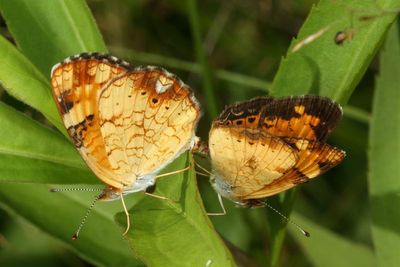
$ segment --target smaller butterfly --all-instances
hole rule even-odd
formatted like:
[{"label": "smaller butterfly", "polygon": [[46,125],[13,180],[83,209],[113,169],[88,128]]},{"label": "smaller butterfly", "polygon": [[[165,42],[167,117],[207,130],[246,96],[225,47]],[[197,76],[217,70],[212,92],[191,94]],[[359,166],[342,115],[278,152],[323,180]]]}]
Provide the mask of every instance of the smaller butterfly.
[{"label": "smaller butterfly", "polygon": [[342,109],[338,104],[328,98],[317,96],[298,96],[281,98],[265,97],[260,97],[228,106],[213,122],[209,135],[209,149],[212,167],[212,171],[210,179],[212,185],[218,194],[233,201],[242,206],[249,207],[266,206],[264,198],[274,195],[321,175],[340,163],[345,158],[345,152],[325,143],[329,135],[336,127],[342,116]]},{"label": "smaller butterfly", "polygon": [[[134,192],[144,191],[149,195],[165,199],[165,197],[155,195],[147,191],[155,185],[156,179],[167,174],[156,175],[168,164],[194,145],[196,128],[200,115],[200,107],[190,88],[176,76],[159,67],[133,67],[128,63],[110,55],[95,53],[83,53],[66,59],[53,67],[51,74],[52,93],[65,127],[74,145],[87,165],[106,186],[96,200],[108,200],[121,199],[127,218],[127,231],[129,227],[129,216],[122,196]],[[86,215],[73,238],[76,238],[87,216]],[[176,171],[169,174],[180,172]]]}]

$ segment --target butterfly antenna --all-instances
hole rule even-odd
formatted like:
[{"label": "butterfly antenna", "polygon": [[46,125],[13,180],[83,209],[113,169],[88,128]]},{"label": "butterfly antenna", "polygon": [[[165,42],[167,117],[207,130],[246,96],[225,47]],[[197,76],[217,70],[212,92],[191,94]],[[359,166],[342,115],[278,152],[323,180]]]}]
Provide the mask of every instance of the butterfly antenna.
[{"label": "butterfly antenna", "polygon": [[103,195],[104,194],[99,194],[94,200],[87,211],[80,224],[74,235],[72,236],[72,240],[76,240],[79,236],[79,234],[86,221],[86,220],[91,212],[96,203]]},{"label": "butterfly antenna", "polygon": [[103,189],[99,188],[50,188],[49,191],[52,192],[64,192],[79,191],[90,192],[94,192],[103,191]]},{"label": "butterfly antenna", "polygon": [[264,205],[272,210],[279,215],[286,221],[289,223],[290,223],[296,227],[304,236],[309,237],[310,237],[310,233],[302,228],[302,227],[293,221],[291,220],[283,214],[276,209],[270,205],[269,204],[268,202],[264,201],[263,202]]}]

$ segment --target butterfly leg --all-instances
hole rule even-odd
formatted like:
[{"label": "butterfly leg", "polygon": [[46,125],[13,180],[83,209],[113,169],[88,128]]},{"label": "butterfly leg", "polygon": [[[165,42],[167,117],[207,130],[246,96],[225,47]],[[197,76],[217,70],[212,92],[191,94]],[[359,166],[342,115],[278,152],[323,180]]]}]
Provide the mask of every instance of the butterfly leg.
[{"label": "butterfly leg", "polygon": [[[145,192],[144,193],[149,196],[160,199],[169,201],[174,204],[178,203],[177,202],[166,197],[158,195],[153,193],[155,190],[155,185],[152,186],[147,188]],[[191,164],[188,165],[188,166],[182,169],[174,171],[167,173],[161,174],[154,177],[157,178],[158,178],[172,175],[184,172],[190,169],[191,168]]]},{"label": "butterfly leg", "polygon": [[211,172],[209,171],[205,168],[195,161],[194,160],[195,165],[203,171],[206,173],[195,172],[198,173],[200,175],[207,176],[211,176]]},{"label": "butterfly leg", "polygon": [[145,192],[145,196],[146,195],[156,198],[164,200],[170,201],[174,203],[175,203],[177,202],[166,197],[151,193],[147,192]]},{"label": "butterfly leg", "polygon": [[123,196],[122,192],[120,196],[122,204],[124,209],[124,211],[126,215],[127,222],[127,226],[125,232],[123,233],[124,237],[128,232],[130,228],[130,216],[127,209]]},{"label": "butterfly leg", "polygon": [[214,213],[207,213],[207,215],[212,216],[217,216],[226,215],[226,210],[224,206],[222,198],[220,194],[218,194],[218,198],[220,206],[222,210],[222,212]]},{"label": "butterfly leg", "polygon": [[166,197],[158,195],[153,193],[155,191],[156,185],[154,185],[149,187],[148,187],[144,193],[149,196],[159,199],[165,200],[170,202],[174,204],[178,203],[177,202],[177,201],[172,200]]},{"label": "butterfly leg", "polygon": [[201,176],[209,177],[209,175],[208,174],[196,171],[196,175],[197,174]]},{"label": "butterfly leg", "polygon": [[157,178],[158,178],[172,175],[187,171],[188,170],[191,168],[191,164],[188,165],[188,166],[182,169],[174,171],[167,173],[161,174],[154,177]]}]

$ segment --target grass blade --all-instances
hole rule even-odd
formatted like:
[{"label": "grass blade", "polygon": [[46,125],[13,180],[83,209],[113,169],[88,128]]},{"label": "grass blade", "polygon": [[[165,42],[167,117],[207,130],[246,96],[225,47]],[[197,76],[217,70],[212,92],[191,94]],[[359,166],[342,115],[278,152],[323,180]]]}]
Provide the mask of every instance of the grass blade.
[{"label": "grass blade", "polygon": [[[85,183],[99,183],[98,179],[90,172],[78,154],[75,148],[60,134],[41,125],[35,121],[14,110],[0,101],[0,120],[2,126],[0,130],[0,181],[5,182],[28,183],[62,184]],[[17,136],[13,133],[19,133]]]},{"label": "grass blade", "polygon": [[380,58],[380,73],[377,78],[376,89],[374,97],[373,112],[371,123],[369,159],[369,189],[372,213],[372,233],[376,255],[377,266],[398,266],[400,259],[399,251],[400,243],[400,213],[399,209],[400,203],[400,124],[400,47],[399,28],[398,23],[395,23],[390,31]]},{"label": "grass blade", "polygon": [[[311,237],[307,239],[302,236],[294,227],[287,228],[291,234],[298,242],[309,259],[313,264],[313,266],[328,267],[337,267],[335,266],[348,267],[359,266],[370,267],[374,267],[374,255],[372,249],[344,238],[327,229],[326,229],[298,214],[293,214],[292,218],[298,223],[311,231]],[[348,255],[351,251],[351,257],[340,256],[342,255]]]},{"label": "grass blade", "polygon": [[14,1],[0,0],[0,10],[7,23],[8,28],[15,40],[18,47],[22,52],[47,78],[50,73],[51,67],[56,63],[68,56],[82,52],[93,51],[105,52],[107,50],[101,35],[86,3],[84,0],[66,1],[62,0],[44,1],[16,0]]},{"label": "grass blade", "polygon": [[[2,60],[0,62],[0,83],[8,93],[17,99],[40,111],[48,120],[60,130],[66,133],[60,119],[50,91],[50,85],[48,79],[22,54],[10,43],[0,35],[0,56]],[[29,90],[27,90],[27,85],[29,85]]]},{"label": "grass blade", "polygon": [[61,240],[80,256],[98,266],[129,266],[133,267],[138,266],[143,266],[132,255],[118,228],[113,221],[112,214],[117,210],[121,210],[121,206],[119,202],[114,202],[100,203],[93,211],[78,240],[72,241],[71,236],[85,213],[94,196],[82,196],[83,192],[78,192],[74,194],[70,192],[64,193],[49,193],[49,186],[41,185],[3,184],[0,188],[0,201],[16,213],[25,218],[44,231]]}]

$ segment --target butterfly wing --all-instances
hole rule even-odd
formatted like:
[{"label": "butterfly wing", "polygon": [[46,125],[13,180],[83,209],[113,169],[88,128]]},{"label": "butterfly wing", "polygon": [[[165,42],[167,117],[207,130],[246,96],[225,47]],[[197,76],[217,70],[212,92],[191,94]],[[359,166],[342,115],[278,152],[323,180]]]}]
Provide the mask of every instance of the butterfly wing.
[{"label": "butterfly wing", "polygon": [[200,116],[200,109],[189,88],[175,76],[160,68],[148,67],[136,69],[113,80],[103,89],[99,97],[99,114],[101,131],[104,141],[104,146],[112,169],[125,185],[131,185],[137,177],[155,174],[192,145],[195,129]]},{"label": "butterfly wing", "polygon": [[251,128],[258,128],[268,133],[273,136],[282,137],[291,137],[301,139],[314,140],[325,142],[331,132],[335,129],[341,118],[342,114],[342,109],[337,103],[328,98],[319,96],[299,96],[279,98],[265,97],[260,97],[247,101],[241,102],[226,108],[216,120],[219,124],[235,126],[245,126]]},{"label": "butterfly wing", "polygon": [[246,199],[262,198],[276,194],[291,188],[301,183],[305,182],[326,172],[340,163],[344,159],[345,155],[344,151],[326,144],[315,141],[301,140],[295,140],[293,139],[289,141],[295,145],[295,149],[297,150],[298,160],[294,167],[288,170],[283,176],[271,183],[265,185],[260,191],[255,191],[247,196]]},{"label": "butterfly wing", "polygon": [[[214,134],[213,130],[224,127],[231,130],[223,134],[233,140],[234,132],[238,129],[244,129],[252,134],[244,134],[239,139],[245,142],[241,145],[232,141],[223,148],[221,146],[222,139],[218,142],[213,142],[215,150],[221,152],[211,154],[212,163],[219,175],[217,179],[235,188],[241,183],[245,194],[232,191],[236,198],[246,199],[261,198],[281,192],[309,179],[316,177],[341,162],[344,157],[344,152],[328,145],[324,144],[329,135],[336,127],[342,116],[342,109],[338,104],[328,98],[317,96],[298,96],[283,98],[261,97],[246,101],[227,107],[214,122],[210,135],[210,140]],[[279,170],[280,176],[273,179],[265,179],[261,175],[269,176],[260,172],[261,176],[256,173],[239,176],[240,170],[245,162],[263,155],[259,150],[264,151],[264,155],[276,165],[264,164],[263,160],[259,160],[260,169],[264,168],[269,171],[267,166],[274,166],[275,171]],[[285,165],[278,161],[278,157],[272,157],[270,146],[274,146],[275,142],[292,148],[291,165]],[[269,144],[267,148],[260,146],[256,149],[244,144],[253,143],[260,140]],[[224,169],[236,170],[230,173]],[[256,183],[258,187],[248,186]],[[273,141],[264,141],[266,138]],[[210,141],[210,153],[212,144]],[[230,162],[228,158],[233,158]],[[220,172],[218,164],[222,170]]]},{"label": "butterfly wing", "polygon": [[[217,180],[216,190],[223,195],[233,199],[242,199],[254,192],[260,190],[267,184],[272,183],[295,165],[298,159],[296,154],[293,148],[280,139],[256,130],[249,129],[244,127],[234,127],[214,126],[210,132],[209,140],[210,152],[214,174]],[[217,186],[221,181],[217,179],[223,179],[223,184],[230,186]],[[223,192],[225,187],[232,193]]]},{"label": "butterfly wing", "polygon": [[[107,159],[107,154],[104,148],[104,142],[101,134],[98,113],[97,95],[105,84],[122,73],[127,72],[130,68],[129,64],[114,57],[107,55],[95,53],[86,53],[70,57],[53,67],[51,75],[51,81],[53,97],[68,133],[77,149],[86,163],[101,180],[108,182],[113,175],[112,169]],[[110,185],[118,186],[118,183],[114,182]]]}]

